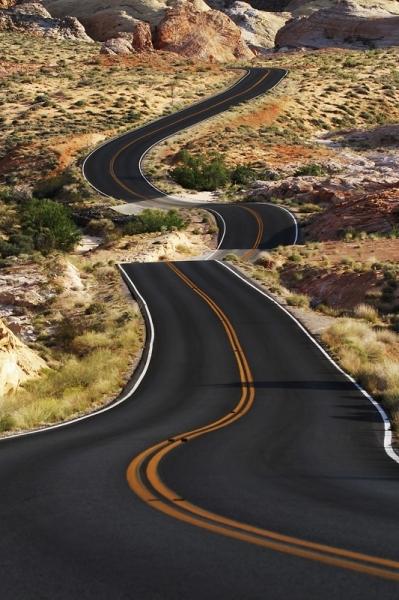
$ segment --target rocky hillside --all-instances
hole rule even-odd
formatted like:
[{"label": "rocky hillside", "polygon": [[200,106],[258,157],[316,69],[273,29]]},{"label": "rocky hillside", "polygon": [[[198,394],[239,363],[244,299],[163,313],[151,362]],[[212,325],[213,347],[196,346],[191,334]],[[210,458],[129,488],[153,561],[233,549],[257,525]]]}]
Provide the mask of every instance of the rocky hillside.
[{"label": "rocky hillside", "polygon": [[23,2],[19,3],[14,6],[13,0],[4,0],[0,8],[0,31],[4,31],[26,33],[42,37],[46,37],[87,42],[92,42],[91,38],[87,35],[83,26],[75,17],[67,16],[60,18],[53,18],[40,2]]},{"label": "rocky hillside", "polygon": [[[134,33],[139,22],[145,22],[147,28],[151,28],[154,48],[174,51],[190,57],[215,58],[222,61],[234,58],[251,58],[247,45],[257,53],[275,47],[298,47],[303,46],[315,48],[332,47],[384,47],[398,44],[399,1],[393,0],[307,0],[250,0],[246,2],[226,0],[127,0],[110,0],[106,5],[98,0],[42,0],[54,18],[62,18],[71,15],[79,19],[85,27],[88,35],[96,40],[104,41],[123,38],[120,33]],[[136,48],[133,42],[125,37],[123,42],[112,42],[105,47],[104,52],[126,54]],[[237,43],[238,31],[241,31],[241,40]],[[7,4],[12,0],[1,0]]]},{"label": "rocky hillside", "polygon": [[27,380],[37,375],[39,371],[45,367],[46,363],[32,350],[22,342],[6,327],[4,323],[0,319],[0,397],[16,389],[21,384]]},{"label": "rocky hillside", "polygon": [[301,17],[290,20],[277,34],[275,42],[277,47],[304,47],[316,48],[335,47],[352,48],[356,47],[363,48],[370,48],[394,46],[399,44],[399,17],[383,9],[371,8],[365,8],[351,0],[339,0],[334,6],[316,11],[308,17]]}]

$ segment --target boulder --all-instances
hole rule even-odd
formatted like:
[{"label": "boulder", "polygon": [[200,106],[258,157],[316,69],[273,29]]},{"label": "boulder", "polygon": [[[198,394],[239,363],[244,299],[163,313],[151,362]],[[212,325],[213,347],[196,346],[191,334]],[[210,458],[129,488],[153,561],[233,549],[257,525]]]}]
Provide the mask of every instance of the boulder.
[{"label": "boulder", "polygon": [[[134,53],[133,42],[133,37],[131,34],[125,34],[125,36],[116,38],[111,38],[105,41],[102,46],[100,52],[102,54],[106,54],[111,56],[124,55],[128,55]],[[129,37],[126,37],[130,35],[131,40]]]},{"label": "boulder", "polygon": [[276,34],[291,17],[290,13],[285,12],[268,12],[255,9],[248,2],[236,1],[228,8],[224,12],[241,28],[243,39],[249,47],[254,47],[255,49],[270,48],[274,48]]},{"label": "boulder", "polygon": [[228,16],[217,10],[199,10],[193,2],[180,2],[174,7],[168,9],[163,19],[156,29],[155,48],[173,52],[192,58],[204,60],[228,61],[236,59],[247,59],[252,58],[254,54],[243,41],[240,29]]},{"label": "boulder", "polygon": [[387,47],[399,44],[399,17],[383,9],[375,8],[364,8],[352,0],[338,0],[332,7],[319,10],[308,16],[291,19],[276,35],[276,47],[298,47],[303,46],[317,49],[326,47],[361,48]]}]

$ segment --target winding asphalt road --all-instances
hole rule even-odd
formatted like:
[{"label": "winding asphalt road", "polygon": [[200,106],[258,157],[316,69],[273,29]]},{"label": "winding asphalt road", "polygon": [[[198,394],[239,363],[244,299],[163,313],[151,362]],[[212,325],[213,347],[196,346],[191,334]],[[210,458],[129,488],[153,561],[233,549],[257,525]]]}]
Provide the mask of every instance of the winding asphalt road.
[{"label": "winding asphalt road", "polygon": [[[217,261],[195,261],[176,263],[134,264],[121,266],[122,276],[140,303],[147,323],[148,339],[140,369],[116,405],[88,419],[34,435],[3,441],[0,446],[1,514],[0,556],[2,600],[30,599],[101,600],[259,599],[308,598],[397,599],[399,590],[398,494],[399,487],[397,455],[389,447],[389,434],[376,407],[336,366],[293,318],[228,265]],[[258,243],[293,243],[296,232],[288,212],[286,224],[273,231],[269,213],[260,213],[263,231],[253,213],[240,209],[251,218],[241,235],[248,235],[245,242],[226,231],[225,242],[250,249]]]}]

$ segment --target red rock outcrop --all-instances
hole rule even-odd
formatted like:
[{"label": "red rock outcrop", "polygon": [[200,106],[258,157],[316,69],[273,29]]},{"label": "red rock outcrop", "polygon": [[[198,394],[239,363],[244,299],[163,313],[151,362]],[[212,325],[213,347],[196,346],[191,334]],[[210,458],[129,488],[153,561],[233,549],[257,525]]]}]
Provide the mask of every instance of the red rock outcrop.
[{"label": "red rock outcrop", "polygon": [[363,231],[369,233],[388,233],[399,226],[399,188],[391,187],[377,192],[365,194],[346,194],[344,198],[334,203],[325,211],[315,217],[306,229],[307,235],[312,239],[320,241],[339,239],[344,231],[350,230]]},{"label": "red rock outcrop", "polygon": [[167,10],[165,17],[157,27],[155,44],[155,48],[177,53],[192,58],[207,60],[214,60],[222,62],[241,58],[246,59],[253,57],[253,53],[243,41],[240,30],[228,16],[217,10],[200,11],[190,2],[185,2]]},{"label": "red rock outcrop", "polygon": [[384,47],[399,45],[399,16],[393,16],[390,12],[376,8],[364,8],[351,0],[338,0],[334,7],[319,10],[308,16],[292,19],[276,34],[276,47],[308,47],[315,48],[332,47],[357,48]]}]

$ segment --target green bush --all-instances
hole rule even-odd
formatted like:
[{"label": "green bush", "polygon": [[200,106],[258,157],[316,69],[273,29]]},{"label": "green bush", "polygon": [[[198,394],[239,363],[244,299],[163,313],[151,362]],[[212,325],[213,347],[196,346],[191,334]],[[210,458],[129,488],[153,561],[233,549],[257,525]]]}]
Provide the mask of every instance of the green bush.
[{"label": "green bush", "polygon": [[124,233],[130,235],[162,231],[168,231],[176,229],[182,229],[186,224],[184,220],[177,210],[170,210],[166,212],[159,209],[145,209],[136,217],[124,225]]},{"label": "green bush", "polygon": [[31,236],[18,233],[10,236],[8,241],[0,240],[0,254],[2,258],[6,258],[10,256],[16,256],[20,254],[28,254],[32,252],[34,248],[33,243]]},{"label": "green bush", "polygon": [[235,184],[246,184],[252,181],[256,178],[256,174],[253,169],[245,165],[239,165],[231,171],[230,176],[231,182]]},{"label": "green bush", "polygon": [[72,250],[74,246],[80,238],[80,232],[71,217],[69,210],[64,206],[51,200],[43,200],[33,199],[24,206],[21,217],[21,224],[24,235],[31,237],[35,249],[40,251],[45,254],[56,249],[67,251]]},{"label": "green bush", "polygon": [[178,155],[178,159],[181,164],[176,167],[172,170],[171,174],[175,181],[186,188],[201,191],[213,191],[219,188],[225,187],[229,180],[229,171],[224,162],[223,157],[219,154],[208,156],[201,155],[197,156],[190,155],[186,150],[182,150]]}]

